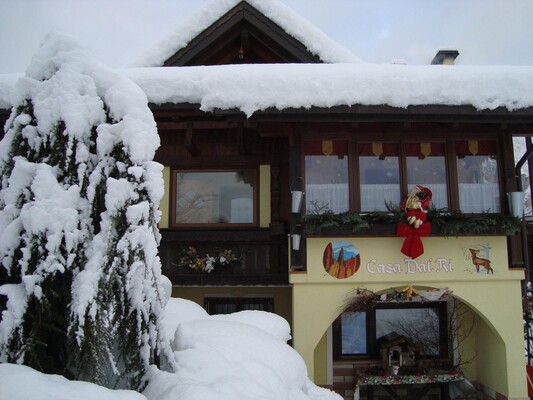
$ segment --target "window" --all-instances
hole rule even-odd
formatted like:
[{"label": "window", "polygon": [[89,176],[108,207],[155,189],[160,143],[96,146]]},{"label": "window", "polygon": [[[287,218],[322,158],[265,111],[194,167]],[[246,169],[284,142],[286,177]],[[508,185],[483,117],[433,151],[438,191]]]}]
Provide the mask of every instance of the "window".
[{"label": "window", "polygon": [[210,315],[219,314],[228,314],[245,310],[255,310],[273,312],[274,310],[274,303],[273,298],[269,297],[250,298],[222,297],[206,297],[204,300],[204,307]]},{"label": "window", "polygon": [[446,165],[444,147],[444,143],[433,142],[427,143],[406,143],[405,145],[407,176],[407,185],[409,189],[418,185],[428,187],[432,192],[432,205],[436,208],[448,208],[448,199]]},{"label": "window", "polygon": [[441,138],[425,141],[401,140],[397,142],[354,140],[314,140],[304,141],[303,147],[304,151],[306,214],[324,213],[328,211],[338,214],[348,211],[365,213],[370,212],[387,212],[390,205],[397,207],[415,185],[427,186],[432,192],[431,208],[447,209],[453,212],[472,213],[492,212],[497,213],[501,211],[501,190],[499,182],[498,148],[496,140],[458,140]]},{"label": "window", "polygon": [[343,313],[334,324],[334,355],[336,359],[359,357],[364,357],[376,359],[380,358],[379,350],[381,342],[391,335],[398,335],[403,336],[412,342],[420,345],[423,355],[433,357],[448,357],[447,311],[446,302],[430,302],[417,304],[381,304],[375,309],[367,312]]},{"label": "window", "polygon": [[238,170],[236,171],[174,171],[173,226],[188,225],[232,225],[251,225],[256,223],[256,175],[256,170]]},{"label": "window", "polygon": [[319,141],[308,141],[304,142],[305,165],[305,189],[306,209],[309,214],[319,210],[329,210],[335,213],[341,213],[349,210],[349,190],[348,167],[348,142],[337,140],[321,140]]},{"label": "window", "polygon": [[366,313],[358,312],[349,312],[341,314],[341,351],[343,355],[359,355],[367,353],[366,321]]},{"label": "window", "polygon": [[455,142],[457,171],[458,177],[458,189],[460,208],[463,213],[500,212],[500,194],[498,180],[498,165],[496,155],[496,143],[493,141],[468,141],[464,140]]},{"label": "window", "polygon": [[394,143],[361,143],[358,147],[361,210],[361,212],[382,211],[387,211],[386,203],[400,204],[400,178],[399,155],[399,145]]}]

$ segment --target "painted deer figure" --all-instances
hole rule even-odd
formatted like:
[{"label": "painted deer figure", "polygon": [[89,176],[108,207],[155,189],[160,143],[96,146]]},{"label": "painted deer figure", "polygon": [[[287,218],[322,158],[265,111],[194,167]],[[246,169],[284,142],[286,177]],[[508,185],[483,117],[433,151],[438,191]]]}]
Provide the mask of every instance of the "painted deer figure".
[{"label": "painted deer figure", "polygon": [[489,273],[495,274],[490,264],[490,260],[483,258],[477,256],[479,252],[479,250],[469,248],[472,258],[472,262],[475,266],[476,267],[476,271],[479,272],[479,268],[480,266],[484,267],[487,271],[487,275]]}]

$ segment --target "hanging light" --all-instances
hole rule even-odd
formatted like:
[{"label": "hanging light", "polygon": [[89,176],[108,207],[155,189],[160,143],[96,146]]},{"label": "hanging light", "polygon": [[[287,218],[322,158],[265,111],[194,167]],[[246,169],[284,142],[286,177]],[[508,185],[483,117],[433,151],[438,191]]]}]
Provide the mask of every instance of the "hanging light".
[{"label": "hanging light", "polygon": [[515,192],[508,192],[507,194],[510,214],[514,217],[522,219],[524,210],[524,202],[525,194],[519,190]]},{"label": "hanging light", "polygon": [[299,213],[301,210],[301,208],[303,200],[304,192],[302,191],[291,191],[292,201],[292,203],[291,207],[292,213]]},{"label": "hanging light", "polygon": [[292,244],[292,249],[294,250],[298,250],[300,249],[301,235],[299,234],[291,234]]}]

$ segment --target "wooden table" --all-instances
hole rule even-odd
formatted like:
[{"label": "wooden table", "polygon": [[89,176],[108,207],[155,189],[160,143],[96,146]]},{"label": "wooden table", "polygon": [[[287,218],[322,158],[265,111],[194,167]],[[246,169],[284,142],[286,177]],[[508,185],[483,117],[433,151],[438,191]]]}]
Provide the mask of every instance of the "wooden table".
[{"label": "wooden table", "polygon": [[382,387],[394,400],[402,400],[394,388],[395,385],[408,385],[417,386],[417,389],[409,393],[408,400],[419,400],[430,390],[431,386],[439,385],[441,392],[441,399],[449,400],[449,383],[453,381],[458,381],[464,379],[463,375],[456,371],[433,371],[425,374],[397,375],[371,375],[363,373],[358,373],[355,378],[354,400],[359,400],[360,386],[367,386],[367,396],[368,400],[373,400],[374,387]]}]

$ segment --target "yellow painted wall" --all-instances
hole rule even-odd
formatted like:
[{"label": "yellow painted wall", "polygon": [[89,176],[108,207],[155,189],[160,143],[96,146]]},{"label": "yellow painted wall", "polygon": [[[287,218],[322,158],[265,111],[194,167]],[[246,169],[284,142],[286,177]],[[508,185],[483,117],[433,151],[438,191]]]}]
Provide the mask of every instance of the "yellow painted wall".
[{"label": "yellow painted wall", "polygon": [[170,167],[164,167],[163,171],[164,189],[164,194],[161,201],[160,205],[161,217],[159,224],[159,229],[164,229],[169,227],[170,211],[170,197],[169,193],[170,183]]},{"label": "yellow painted wall", "polygon": [[315,384],[320,385],[327,385],[327,333],[324,334],[315,348],[314,353],[314,364],[315,368],[313,380]]},{"label": "yellow painted wall", "polygon": [[[508,270],[506,238],[493,236],[452,238],[434,237],[423,238],[425,253],[414,262],[399,252],[404,238],[307,238],[307,273],[291,274],[290,280],[293,285],[293,312],[294,348],[305,358],[310,376],[320,378],[322,372],[314,369],[315,351],[327,329],[339,314],[348,298],[353,295],[359,286],[377,292],[393,288],[402,288],[411,283],[418,287],[439,288],[448,287],[455,297],[467,304],[480,318],[474,333],[465,344],[473,346],[468,351],[477,353],[475,361],[466,371],[470,379],[480,382],[509,397],[526,397],[525,363],[523,345],[521,292],[520,285],[524,272]],[[323,251],[331,240],[347,240],[358,248],[361,258],[360,269],[351,277],[341,280],[331,276],[323,269]],[[490,245],[490,261],[495,274],[488,274],[484,271],[477,272],[469,255],[469,246]]]},{"label": "yellow painted wall", "polygon": [[260,208],[259,215],[259,226],[262,228],[267,228],[270,226],[271,218],[271,205],[270,200],[271,188],[270,169],[270,165],[260,165],[259,172],[259,178],[260,182],[259,191],[259,204]]},{"label": "yellow painted wall", "polygon": [[477,374],[477,364],[478,360],[476,350],[476,329],[486,329],[486,325],[475,313],[469,306],[460,301],[456,300],[456,325],[455,329],[457,337],[457,343],[453,345],[458,358],[461,364],[461,368],[467,379],[472,381],[476,380]]},{"label": "yellow painted wall", "polygon": [[480,283],[473,284],[466,282],[454,286],[454,295],[462,299],[477,311],[480,321],[475,328],[476,351],[477,381],[482,383],[509,397],[525,397],[526,384],[524,347],[522,319],[521,289],[519,280],[511,281]]}]

